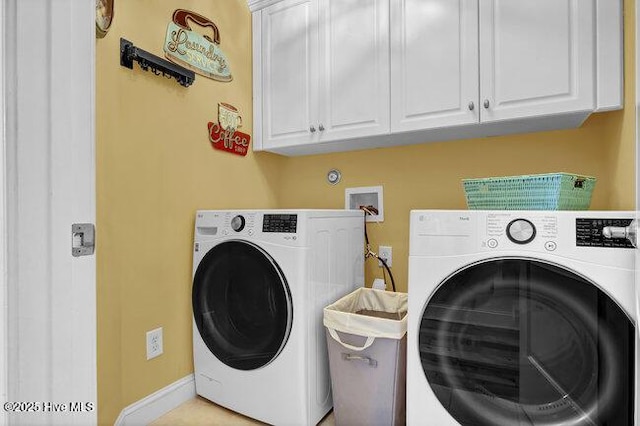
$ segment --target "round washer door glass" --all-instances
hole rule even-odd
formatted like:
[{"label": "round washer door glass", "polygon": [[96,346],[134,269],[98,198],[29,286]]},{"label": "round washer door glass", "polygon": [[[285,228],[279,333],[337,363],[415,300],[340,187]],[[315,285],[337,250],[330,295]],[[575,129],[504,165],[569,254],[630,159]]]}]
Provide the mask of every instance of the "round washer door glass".
[{"label": "round washer door glass", "polygon": [[456,273],[444,281],[427,304],[422,316],[419,331],[419,354],[423,370],[434,394],[455,420],[462,425],[503,426],[521,425],[612,426],[632,426],[634,416],[634,325],[620,307],[594,284],[561,266],[528,259],[498,259],[475,264]]},{"label": "round washer door glass", "polygon": [[285,278],[279,267],[269,254],[254,244],[243,241],[227,241],[214,247],[204,256],[195,273],[192,296],[194,319],[200,334],[210,351],[223,363],[233,368],[241,370],[253,370],[266,365],[276,358],[286,344],[292,324],[292,306],[290,292]]}]

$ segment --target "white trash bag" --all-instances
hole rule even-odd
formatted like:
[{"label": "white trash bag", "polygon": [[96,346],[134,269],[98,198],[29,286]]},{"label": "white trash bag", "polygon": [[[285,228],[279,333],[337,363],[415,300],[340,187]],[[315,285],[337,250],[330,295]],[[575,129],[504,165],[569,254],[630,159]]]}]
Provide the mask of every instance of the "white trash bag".
[{"label": "white trash bag", "polygon": [[[343,297],[332,304],[324,308],[324,325],[332,338],[348,349],[356,351],[361,351],[372,345],[376,338],[402,339],[407,331],[407,314],[408,299],[407,294],[367,288],[360,288]],[[337,332],[353,334],[368,337],[363,346],[358,347],[342,342]]]}]

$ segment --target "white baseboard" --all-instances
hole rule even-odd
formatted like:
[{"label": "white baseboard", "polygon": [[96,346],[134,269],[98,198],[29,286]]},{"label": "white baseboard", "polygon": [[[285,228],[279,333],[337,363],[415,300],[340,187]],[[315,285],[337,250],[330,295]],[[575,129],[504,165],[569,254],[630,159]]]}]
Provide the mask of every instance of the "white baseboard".
[{"label": "white baseboard", "polygon": [[194,374],[191,374],[128,406],[122,410],[115,423],[114,426],[144,426],[155,420],[188,400],[195,398],[196,394]]}]

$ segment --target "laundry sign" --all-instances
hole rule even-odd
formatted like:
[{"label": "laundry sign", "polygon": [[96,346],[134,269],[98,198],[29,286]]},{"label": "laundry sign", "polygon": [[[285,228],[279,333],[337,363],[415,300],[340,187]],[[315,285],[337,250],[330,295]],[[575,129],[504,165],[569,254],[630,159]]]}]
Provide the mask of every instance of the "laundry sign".
[{"label": "laundry sign", "polygon": [[[206,77],[219,81],[227,82],[232,80],[230,66],[220,46],[220,34],[216,25],[209,19],[194,12],[183,9],[177,9],[174,13],[172,19],[168,26],[164,46],[165,57],[171,61],[178,64]],[[204,34],[197,32],[194,28],[204,30]],[[198,25],[192,28],[193,23]]]}]

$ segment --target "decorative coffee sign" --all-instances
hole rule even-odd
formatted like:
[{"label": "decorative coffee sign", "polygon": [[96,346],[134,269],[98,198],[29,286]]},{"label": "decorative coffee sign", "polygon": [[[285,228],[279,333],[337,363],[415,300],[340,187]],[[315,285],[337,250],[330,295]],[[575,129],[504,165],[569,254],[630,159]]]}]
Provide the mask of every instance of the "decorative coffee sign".
[{"label": "decorative coffee sign", "polygon": [[[172,19],[168,26],[164,46],[165,57],[169,60],[208,78],[225,82],[231,81],[232,77],[228,61],[220,47],[220,34],[216,25],[210,20],[194,12],[183,9],[177,9],[174,13]],[[208,35],[201,35],[191,28],[191,21],[201,27],[208,28],[213,32],[213,38]]]},{"label": "decorative coffee sign", "polygon": [[239,114],[239,111],[232,105],[225,103],[218,103],[218,123],[208,122],[209,137],[210,141],[215,149],[226,151],[241,156],[246,156],[250,143],[250,135],[237,131],[237,128],[242,126],[242,118]]}]

